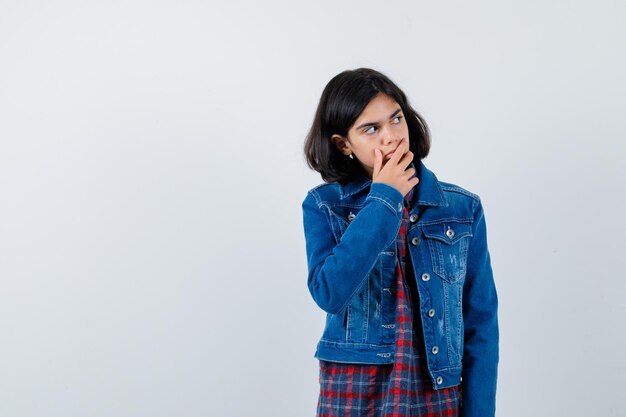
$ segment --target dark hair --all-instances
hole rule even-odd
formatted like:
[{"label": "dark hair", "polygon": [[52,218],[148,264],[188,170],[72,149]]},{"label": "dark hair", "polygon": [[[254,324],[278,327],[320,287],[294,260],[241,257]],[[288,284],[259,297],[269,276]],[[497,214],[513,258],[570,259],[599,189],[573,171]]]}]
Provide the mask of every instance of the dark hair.
[{"label": "dark hair", "polygon": [[324,181],[344,183],[354,176],[362,168],[356,158],[352,159],[340,152],[330,139],[334,133],[346,137],[348,132],[369,102],[379,93],[384,93],[397,102],[405,115],[409,133],[410,149],[414,155],[414,161],[423,159],[428,155],[431,143],[429,129],[425,121],[410,105],[404,92],[384,74],[369,68],[360,68],[343,71],[331,79],[323,90],[312,125],[306,137],[304,151],[307,165],[320,173]]}]

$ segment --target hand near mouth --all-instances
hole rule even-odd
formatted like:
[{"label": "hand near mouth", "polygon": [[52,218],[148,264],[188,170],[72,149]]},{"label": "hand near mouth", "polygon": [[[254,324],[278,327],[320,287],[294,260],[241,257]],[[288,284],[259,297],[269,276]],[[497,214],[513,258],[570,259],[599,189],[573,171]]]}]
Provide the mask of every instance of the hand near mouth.
[{"label": "hand near mouth", "polygon": [[375,150],[375,159],[372,177],[372,182],[381,182],[396,188],[404,196],[414,187],[418,184],[419,180],[417,176],[413,177],[416,169],[412,168],[406,169],[413,159],[413,154],[409,149],[409,141],[404,137],[398,145],[389,158],[383,166],[383,160],[388,154],[383,156],[381,151],[377,148]]}]

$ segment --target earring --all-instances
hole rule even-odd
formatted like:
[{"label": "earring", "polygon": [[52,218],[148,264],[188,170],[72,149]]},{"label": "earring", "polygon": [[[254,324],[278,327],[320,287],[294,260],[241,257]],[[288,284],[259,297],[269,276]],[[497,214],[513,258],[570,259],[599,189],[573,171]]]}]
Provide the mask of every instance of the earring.
[{"label": "earring", "polygon": [[350,155],[349,153],[349,158],[352,159],[354,159],[352,152]]}]

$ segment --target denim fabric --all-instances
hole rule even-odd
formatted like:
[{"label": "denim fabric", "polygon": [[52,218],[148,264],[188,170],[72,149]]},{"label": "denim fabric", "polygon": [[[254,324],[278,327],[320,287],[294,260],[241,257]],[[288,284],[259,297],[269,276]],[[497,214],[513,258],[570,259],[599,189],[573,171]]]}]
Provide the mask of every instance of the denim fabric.
[{"label": "denim fabric", "polygon": [[[409,210],[409,224],[407,234],[408,250],[419,295],[419,305],[428,370],[434,390],[462,384],[462,417],[494,416],[495,406],[499,336],[497,314],[497,296],[487,243],[485,216],[479,196],[457,185],[439,181],[420,159],[418,166],[411,162],[420,180],[415,189],[417,193]],[[395,188],[383,183],[373,183],[363,172],[356,179],[345,184],[323,183],[309,190],[302,203],[308,270],[308,288],[316,304],[327,313],[325,326],[315,353],[316,358],[327,361],[350,363],[381,364],[394,363],[396,333],[393,327],[398,300],[383,295],[393,284],[396,255],[396,237],[402,222],[404,196]]]}]

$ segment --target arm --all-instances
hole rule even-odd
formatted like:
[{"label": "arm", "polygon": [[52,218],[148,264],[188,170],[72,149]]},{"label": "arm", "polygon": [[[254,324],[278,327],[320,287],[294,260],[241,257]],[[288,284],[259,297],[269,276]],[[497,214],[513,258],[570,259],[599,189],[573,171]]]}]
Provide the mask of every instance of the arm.
[{"label": "arm", "polygon": [[[308,269],[308,288],[317,305],[328,313],[335,314],[343,310],[353,296],[362,286],[381,252],[395,239],[402,220],[403,196],[399,190],[387,184],[375,182],[370,185],[370,191],[360,212],[350,223],[337,244],[334,239],[327,207],[321,203],[315,190],[310,191],[302,203],[304,231],[305,235]],[[397,210],[400,203],[401,209]]]},{"label": "arm", "polygon": [[497,314],[498,300],[490,260],[490,256],[487,243],[486,223],[482,204],[480,200],[476,204],[472,229],[473,235],[468,251],[467,272],[463,293],[464,346],[462,380],[462,398],[461,417],[493,417],[495,413],[497,370],[499,358],[499,335]]}]

